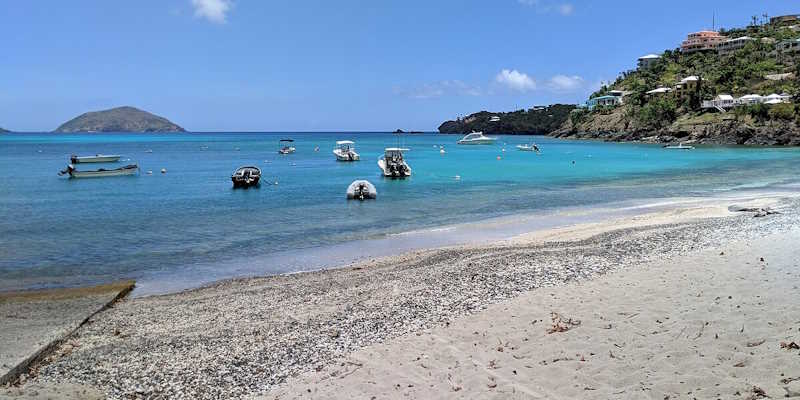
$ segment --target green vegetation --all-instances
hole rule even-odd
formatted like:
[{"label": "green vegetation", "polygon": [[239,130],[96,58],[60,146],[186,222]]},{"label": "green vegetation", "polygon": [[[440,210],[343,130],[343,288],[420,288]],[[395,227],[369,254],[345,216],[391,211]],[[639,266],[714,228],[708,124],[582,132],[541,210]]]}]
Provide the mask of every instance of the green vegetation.
[{"label": "green vegetation", "polygon": [[[575,117],[571,113],[576,107],[572,105],[557,104],[545,107],[537,107],[527,110],[521,110],[505,113],[492,113],[485,110],[454,121],[446,121],[438,127],[440,133],[468,133],[474,131],[480,131],[488,133],[523,134],[547,134],[561,127],[567,119]],[[499,117],[499,121],[491,121],[492,117]]]},{"label": "green vegetation", "polygon": [[[686,54],[676,49],[663,51],[662,58],[647,68],[625,72],[613,83],[593,93],[590,97],[600,96],[613,89],[626,91],[624,114],[636,129],[651,130],[665,129],[681,115],[702,113],[701,102],[720,94],[728,94],[737,97],[753,93],[765,95],[773,93],[790,93],[797,99],[800,89],[800,64],[797,58],[780,60],[775,54],[775,42],[800,36],[789,29],[766,25],[720,31],[729,38],[748,36],[754,39],[730,55],[722,56],[715,51],[698,52]],[[736,116],[748,115],[761,122],[773,119],[790,120],[797,117],[793,105],[783,105],[771,111],[769,106],[736,107]],[[649,98],[646,92],[659,87],[674,87],[681,79],[693,75],[702,78],[695,89],[680,96],[673,94]],[[794,79],[767,80],[764,75],[787,73],[794,72]],[[591,119],[591,114],[605,114],[608,110],[596,110],[581,117],[585,120]]]}]

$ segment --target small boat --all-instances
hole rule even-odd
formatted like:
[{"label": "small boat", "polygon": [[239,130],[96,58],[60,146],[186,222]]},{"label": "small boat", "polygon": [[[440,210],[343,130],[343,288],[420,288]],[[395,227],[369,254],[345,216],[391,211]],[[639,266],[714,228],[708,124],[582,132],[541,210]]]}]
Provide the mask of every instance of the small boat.
[{"label": "small boat", "polygon": [[253,186],[258,186],[260,181],[261,171],[258,167],[252,166],[242,166],[237,169],[231,176],[234,188],[247,188]]},{"label": "small boat", "polygon": [[288,154],[295,153],[296,150],[294,146],[292,145],[294,141],[293,139],[281,139],[279,142],[279,148],[278,153],[284,155]]},{"label": "small boat", "polygon": [[345,140],[343,141],[336,141],[336,147],[333,151],[338,161],[360,161],[360,156],[355,150],[355,146],[353,141]]},{"label": "small boat", "polygon": [[88,178],[103,177],[135,175],[138,171],[138,165],[132,164],[122,167],[114,169],[102,169],[87,171],[79,171],[70,163],[65,170],[59,172],[59,175],[69,174],[71,178]]},{"label": "small boat", "polygon": [[664,145],[663,147],[664,149],[683,150],[689,150],[694,149],[694,146],[686,145],[685,146],[682,142],[678,144],[680,145]]},{"label": "small boat", "polygon": [[538,153],[540,153],[540,149],[538,147],[535,143],[530,143],[532,144],[524,144],[518,145],[516,146],[518,150],[523,151],[530,151]]},{"label": "small boat", "polygon": [[120,159],[121,155],[109,155],[97,154],[94,156],[78,156],[73,154],[70,158],[71,164],[84,163],[97,163],[116,162]]},{"label": "small boat", "polygon": [[400,178],[404,178],[411,175],[411,169],[404,159],[403,155],[403,151],[407,151],[410,149],[402,148],[386,148],[384,156],[378,160],[378,165],[385,177]]},{"label": "small boat", "polygon": [[465,136],[456,143],[464,145],[494,144],[497,138],[489,137],[483,135],[483,132],[474,132]]},{"label": "small boat", "polygon": [[346,193],[348,200],[355,199],[359,200],[374,199],[377,197],[377,193],[376,189],[374,185],[368,181],[364,180],[356,180],[351,183],[348,187]]}]

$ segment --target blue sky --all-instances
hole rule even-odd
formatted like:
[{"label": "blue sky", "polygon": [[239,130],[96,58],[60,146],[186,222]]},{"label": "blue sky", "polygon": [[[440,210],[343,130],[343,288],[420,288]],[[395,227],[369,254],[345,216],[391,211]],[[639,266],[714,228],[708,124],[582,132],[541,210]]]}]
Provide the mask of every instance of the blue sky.
[{"label": "blue sky", "polygon": [[481,110],[504,111],[557,102],[575,103],[582,100],[602,81],[613,80],[619,72],[633,67],[638,56],[676,47],[688,32],[711,27],[714,12],[718,27],[746,26],[752,15],[800,13],[800,3],[793,1],[706,1],[470,0],[407,0],[403,1],[331,0],[258,1],[254,0],[24,1],[0,0],[3,21],[0,28],[0,126],[21,131],[48,131],[82,112],[129,104],[166,117],[188,129],[198,131],[355,131],[407,129],[434,130],[442,121]]}]

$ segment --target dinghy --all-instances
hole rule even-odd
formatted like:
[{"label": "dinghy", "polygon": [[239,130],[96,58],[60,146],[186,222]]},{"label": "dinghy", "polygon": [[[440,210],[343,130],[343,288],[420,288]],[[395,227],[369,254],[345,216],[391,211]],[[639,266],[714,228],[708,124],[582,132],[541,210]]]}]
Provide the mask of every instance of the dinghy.
[{"label": "dinghy", "polygon": [[377,193],[376,189],[374,185],[368,181],[364,180],[356,180],[351,183],[348,187],[346,193],[348,200],[355,199],[359,200],[374,199],[377,197]]},{"label": "dinghy", "polygon": [[116,162],[120,159],[121,155],[109,155],[97,154],[93,156],[78,156],[73,154],[70,158],[71,164],[84,163],[97,163]]},{"label": "dinghy", "polygon": [[70,178],[88,178],[105,177],[118,176],[135,175],[138,171],[138,165],[132,164],[122,167],[114,169],[102,169],[87,171],[77,171],[71,163],[65,170],[59,172],[59,175],[69,174]]},{"label": "dinghy", "polygon": [[247,188],[253,186],[258,186],[260,181],[261,170],[257,167],[253,166],[241,166],[232,174],[231,179],[233,183],[233,188]]}]

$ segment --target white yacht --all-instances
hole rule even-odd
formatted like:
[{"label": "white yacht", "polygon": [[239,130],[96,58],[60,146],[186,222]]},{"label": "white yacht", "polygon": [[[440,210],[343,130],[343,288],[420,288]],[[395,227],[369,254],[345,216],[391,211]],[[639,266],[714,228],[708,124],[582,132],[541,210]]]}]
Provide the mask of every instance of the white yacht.
[{"label": "white yacht", "polygon": [[467,145],[490,144],[494,144],[497,138],[489,137],[483,135],[483,132],[474,132],[465,136],[457,142],[458,144]]},{"label": "white yacht", "polygon": [[407,151],[410,149],[402,148],[386,148],[384,156],[378,160],[378,165],[385,177],[400,178],[404,178],[411,175],[411,169],[404,159],[403,155],[403,151]]},{"label": "white yacht", "polygon": [[333,151],[338,161],[360,161],[360,156],[355,150],[355,146],[354,141],[344,140],[342,141],[337,141],[336,146]]}]

